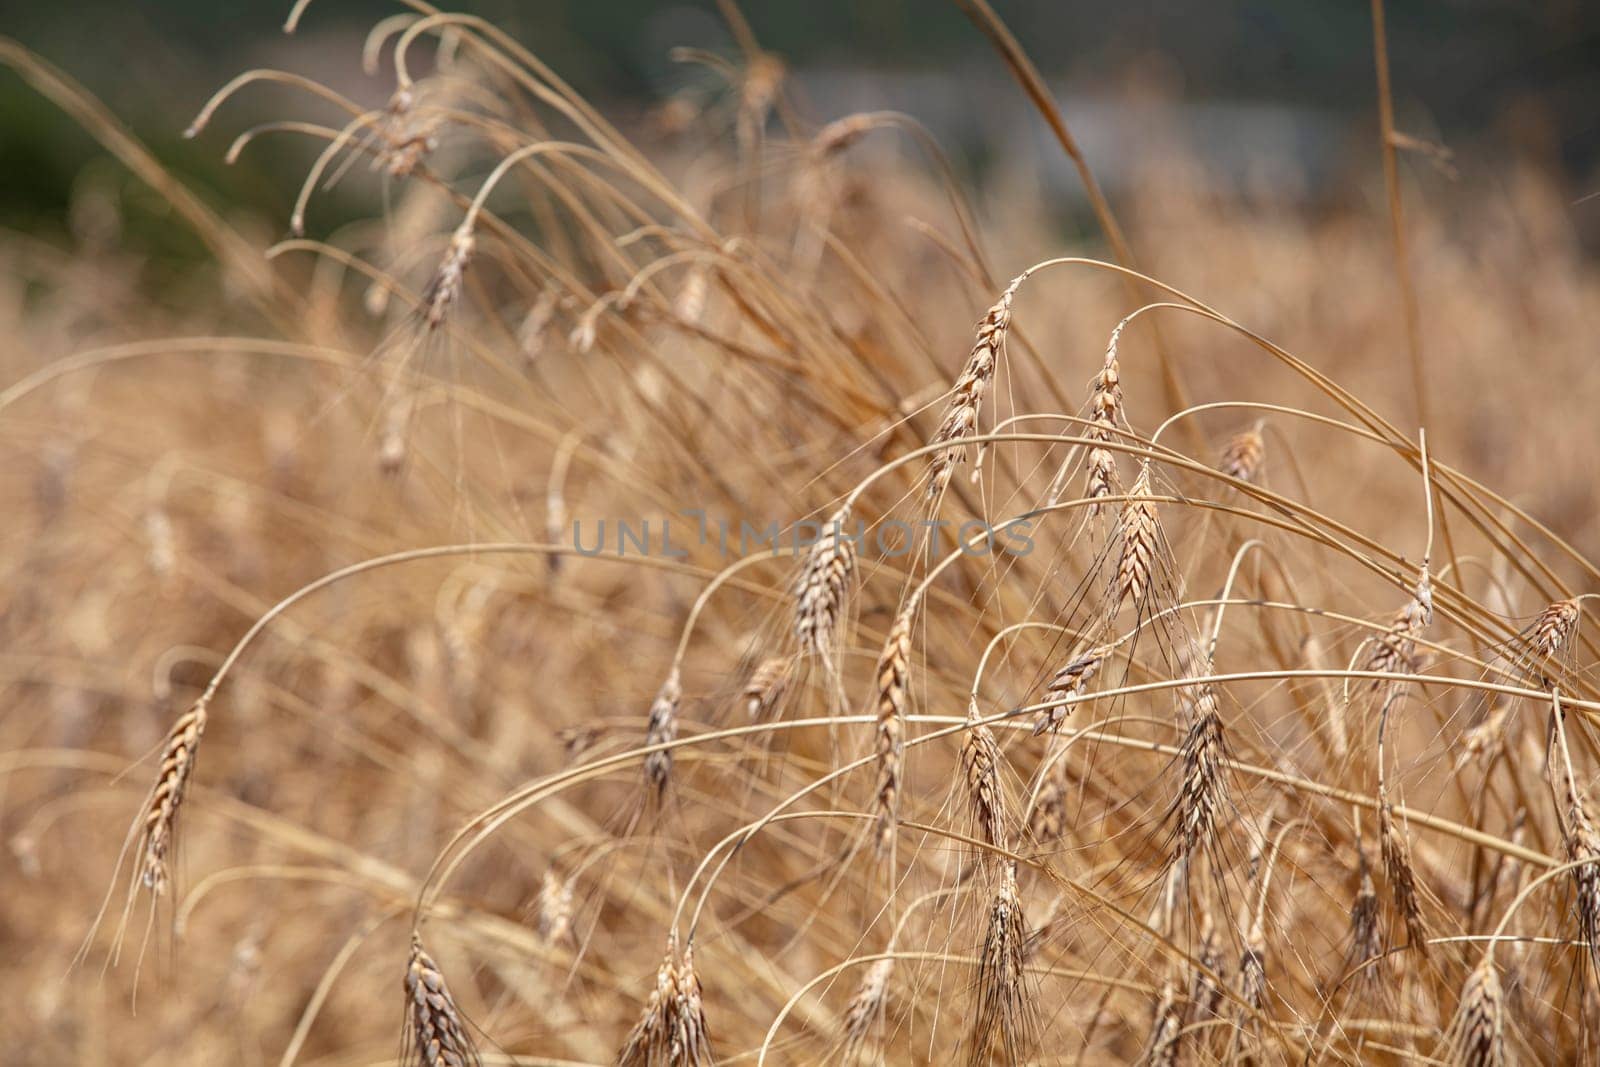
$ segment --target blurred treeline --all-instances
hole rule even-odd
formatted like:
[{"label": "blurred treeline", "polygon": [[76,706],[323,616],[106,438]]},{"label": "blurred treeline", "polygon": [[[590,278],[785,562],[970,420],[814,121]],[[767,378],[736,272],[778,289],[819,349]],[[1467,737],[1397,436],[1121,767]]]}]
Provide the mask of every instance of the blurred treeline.
[{"label": "blurred treeline", "polygon": [[[256,152],[237,168],[223,167],[218,144],[186,144],[178,134],[208,93],[242,68],[275,64],[310,73],[361,100],[381,101],[386,83],[361,77],[357,59],[364,30],[399,6],[386,0],[315,0],[292,49],[280,31],[290,0],[78,0],[45,4],[6,0],[0,7],[0,32],[18,39],[88,86],[170,166],[216,204],[283,218],[304,160],[298,151]],[[1129,85],[1153,86],[1179,105],[1263,103],[1369,131],[1374,107],[1370,12],[1359,0],[1226,0],[1197,4],[1171,0],[994,0],[1058,92],[1114,98]],[[1396,95],[1404,129],[1485,159],[1510,152],[1558,175],[1578,198],[1600,185],[1600,4],[1584,1],[1391,0],[1388,6]],[[1007,121],[1028,122],[984,42],[949,0],[747,0],[742,7],[761,43],[789,62],[800,97],[821,86],[824,108],[840,102],[825,90],[846,75],[868,79],[869,96],[886,81],[931,78],[949,92],[916,111],[966,166],[977,166],[995,146],[972,142],[973,131],[1004,135],[981,117],[1003,99]],[[489,16],[535,49],[575,86],[616,113],[658,102],[695,75],[670,59],[672,47],[685,44],[732,53],[736,48],[712,0],[466,0],[451,7]],[[66,229],[73,186],[101,152],[89,137],[9,73],[0,72],[0,227],[46,235]],[[252,98],[223,128],[273,115],[271,91]],[[335,196],[316,202],[332,218],[341,205]],[[143,236],[160,241],[159,225]]]}]

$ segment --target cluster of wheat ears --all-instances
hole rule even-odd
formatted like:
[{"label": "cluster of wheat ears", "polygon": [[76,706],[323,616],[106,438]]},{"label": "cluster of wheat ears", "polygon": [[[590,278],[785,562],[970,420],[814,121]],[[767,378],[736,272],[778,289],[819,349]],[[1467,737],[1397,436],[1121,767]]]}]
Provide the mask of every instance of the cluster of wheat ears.
[{"label": "cluster of wheat ears", "polygon": [[[737,56],[683,52],[700,75],[664,112],[681,147],[646,151],[576,93],[530,49],[478,18],[418,1],[378,23],[365,43],[370,68],[393,66],[389,103],[376,110],[298,74],[254,69],[217,92],[188,129],[203,138],[240,95],[265,90],[307,96],[332,121],[276,120],[237,133],[227,158],[299,138],[317,146],[289,226],[268,256],[168,177],[106,113],[47,65],[7,45],[5,58],[70,109],[207,240],[247,330],[110,345],[49,363],[0,393],[0,405],[137,403],[118,395],[119,367],[165,360],[158,413],[112,426],[124,540],[141,548],[112,604],[43,549],[35,564],[122,622],[85,623],[79,611],[45,624],[90,642],[107,624],[157,695],[126,709],[128,739],[158,713],[171,725],[72,981],[103,982],[133,956],[189,989],[141,997],[126,1023],[82,1023],[39,1040],[80,1053],[99,1029],[171,1061],[367,1064],[403,1028],[403,1062],[523,1064],[1593,1062],[1600,1008],[1600,691],[1589,668],[1599,569],[1511,496],[1451,461],[1472,415],[1426,407],[1392,368],[1404,427],[1248,323],[1138,268],[1081,153],[1018,44],[981,1],[964,4],[1082,172],[1110,257],[1066,255],[996,273],[988,235],[923,128],[896,113],[853,115],[817,128],[729,3]],[[35,805],[11,828],[13,853],[37,869],[76,805],[128,804],[123,762],[77,742],[16,748],[5,773]],[[682,539],[666,554],[609,542],[591,553],[573,526],[605,519],[718,529],[782,521],[778,539],[738,555],[723,538]],[[312,198],[334,182],[377,171],[385,210],[377,220],[302,234]],[[238,1044],[195,1046],[202,1024],[181,999],[240,1020],[273,1019],[248,1055]],[[951,308],[987,307],[965,342],[954,341]],[[1374,291],[1392,300],[1395,263],[1377,259]],[[32,487],[41,514],[60,497],[43,474]],[[79,1011],[120,1018],[115,997]]]}]

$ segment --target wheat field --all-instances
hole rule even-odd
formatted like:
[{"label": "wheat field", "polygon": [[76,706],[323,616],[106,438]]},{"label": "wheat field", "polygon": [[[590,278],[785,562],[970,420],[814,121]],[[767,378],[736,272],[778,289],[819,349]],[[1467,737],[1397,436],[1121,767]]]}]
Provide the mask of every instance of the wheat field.
[{"label": "wheat field", "polygon": [[[0,59],[98,143],[207,250],[190,297],[167,306],[140,296],[140,254],[116,240],[117,201],[88,183],[74,193],[70,246],[0,233],[0,428],[8,515],[0,749],[0,1025],[7,1064],[424,1065],[1594,1063],[1600,1060],[1600,523],[1596,523],[1599,271],[1571,232],[1569,195],[1539,168],[1501,160],[1493,186],[1430,184],[1381,87],[1368,197],[1325,211],[1221,197],[1179,153],[1109,197],[1019,43],[982,0],[964,0],[975,49],[1006,70],[1089,189],[1085,234],[1061,239],[1037,187],[969,184],[914,114],[809,115],[751,21],[726,2],[736,53],[684,52],[705,91],[663,103],[672,135],[604,113],[561,80],[560,64],[483,20],[403,0],[350,60],[383,72],[387,103],[370,109],[303,75],[252,69],[198,102],[188,135],[226,161],[293,145],[310,162],[275,233],[221,211],[162,167],[107,106],[23,46],[0,40]],[[366,212],[319,231],[306,210],[345,184],[364,190]],[[239,121],[241,102],[264,92],[285,109],[264,125]]]}]

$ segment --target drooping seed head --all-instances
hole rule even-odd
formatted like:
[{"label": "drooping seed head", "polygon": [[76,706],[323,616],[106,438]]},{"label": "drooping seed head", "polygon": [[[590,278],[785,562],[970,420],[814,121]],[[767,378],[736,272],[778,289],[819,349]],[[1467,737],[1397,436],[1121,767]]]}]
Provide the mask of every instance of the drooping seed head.
[{"label": "drooping seed head", "polygon": [[1596,974],[1600,974],[1600,832],[1589,815],[1581,793],[1571,774],[1563,770],[1566,812],[1563,822],[1563,840],[1568,861],[1584,864],[1571,869],[1580,937],[1587,943],[1589,957]]},{"label": "drooping seed head", "polygon": [[657,973],[656,984],[636,1024],[629,1034],[618,1056],[617,1067],[711,1067],[713,1057],[703,1006],[700,983],[693,966],[692,946],[685,949],[680,960],[674,939],[669,946]]},{"label": "drooping seed head", "polygon": [[1380,849],[1385,872],[1395,903],[1404,923],[1410,948],[1425,957],[1428,955],[1428,934],[1425,923],[1409,844],[1395,821],[1392,808],[1380,788],[1378,812]]},{"label": "drooping seed head", "polygon": [[419,937],[413,933],[411,951],[403,983],[407,1002],[407,1063],[419,1067],[481,1067],[481,1059],[437,964],[423,949]]},{"label": "drooping seed head", "polygon": [[1032,1042],[1033,1026],[1024,973],[1027,939],[1026,922],[1017,888],[1014,861],[1004,865],[999,886],[991,906],[980,957],[967,1061],[974,1066],[988,1062],[997,1041],[1007,1062],[1020,1062],[1027,1056]]},{"label": "drooping seed head", "polygon": [[1259,430],[1251,429],[1235,435],[1224,446],[1218,466],[1223,474],[1241,481],[1252,481],[1259,470],[1264,456],[1264,440]]},{"label": "drooping seed head", "polygon": [[1150,1035],[1145,1056],[1141,1062],[1152,1067],[1177,1067],[1181,1058],[1184,1007],[1178,995],[1176,983],[1169,980],[1164,983],[1154,1009]]},{"label": "drooping seed head", "polygon": [[1000,774],[1003,758],[992,730],[978,719],[977,709],[974,704],[969,710],[969,723],[961,753],[961,762],[964,774],[968,807],[981,838],[1000,849],[1008,848],[1009,822]]},{"label": "drooping seed head", "polygon": [[[1412,597],[1395,615],[1386,631],[1376,639],[1364,665],[1365,670],[1378,673],[1413,673],[1418,666],[1415,654],[1416,640],[1432,622],[1433,608],[1431,580],[1425,563]],[[1384,684],[1381,680],[1373,679],[1370,686],[1376,688]]]},{"label": "drooping seed head", "polygon": [[[1086,463],[1086,479],[1085,498],[1096,501],[1115,494],[1120,480],[1113,453],[1109,450],[1097,447],[1090,450]],[[1090,508],[1091,515],[1098,515],[1103,505],[1094,503]]]},{"label": "drooping seed head", "polygon": [[827,666],[832,664],[837,629],[844,616],[856,561],[854,539],[844,532],[850,518],[850,508],[846,506],[840,508],[829,520],[819,540],[811,546],[797,585],[796,632],[803,653],[819,655]]},{"label": "drooping seed head", "polygon": [[537,927],[539,936],[545,945],[550,946],[568,942],[572,935],[574,879],[561,877],[553,868],[545,871],[537,901]]},{"label": "drooping seed head", "polygon": [[1448,1032],[1450,1061],[1453,1067],[1502,1067],[1508,1062],[1505,1038],[1505,1001],[1491,953],[1487,954],[1468,976],[1463,986],[1456,1015]]},{"label": "drooping seed head", "polygon": [[1143,610],[1145,599],[1154,583],[1160,545],[1160,528],[1156,507],[1152,498],[1149,461],[1141,466],[1140,473],[1124,506],[1120,524],[1121,544],[1111,601],[1112,614],[1124,603],[1131,601],[1138,612]]},{"label": "drooping seed head", "polygon": [[441,263],[422,295],[423,315],[429,330],[436,330],[442,325],[450,308],[460,295],[466,271],[475,252],[475,239],[471,226],[464,224],[454,232]]},{"label": "drooping seed head", "polygon": [[1253,1033],[1259,1029],[1259,1015],[1266,1001],[1267,989],[1267,946],[1260,918],[1252,924],[1240,956],[1238,980],[1238,990],[1241,1006],[1238,1028],[1241,1033],[1248,1032]]},{"label": "drooping seed head", "polygon": [[1113,330],[1107,349],[1102,369],[1092,383],[1088,412],[1089,427],[1085,436],[1100,445],[1090,448],[1086,460],[1086,498],[1097,502],[1090,505],[1090,516],[1098,516],[1101,510],[1100,498],[1114,494],[1118,483],[1118,475],[1114,453],[1102,446],[1112,441],[1120,424],[1125,426],[1117,351],[1121,335],[1131,318],[1125,318]]},{"label": "drooping seed head", "polygon": [[[645,741],[646,746],[670,743],[676,739],[678,726],[678,713],[681,696],[680,675],[675,667],[660,688],[650,708]],[[646,780],[658,800],[664,794],[669,783],[674,760],[672,750],[668,748],[649,753],[645,758],[643,767]]]},{"label": "drooping seed head", "polygon": [[1455,765],[1458,770],[1471,759],[1486,764],[1505,748],[1506,729],[1513,707],[1511,700],[1499,699],[1488,711],[1482,720],[1465,731]]},{"label": "drooping seed head", "polygon": [[873,1031],[884,1016],[888,998],[888,988],[894,965],[893,957],[887,957],[876,961],[868,968],[847,1007],[843,1021],[844,1038],[842,1060],[848,1064],[856,1062]]},{"label": "drooping seed head", "polygon": [[1181,864],[1211,843],[1215,831],[1217,816],[1226,801],[1226,782],[1222,765],[1226,755],[1225,738],[1214,685],[1208,681],[1199,686],[1194,703],[1194,717],[1181,746],[1183,778],[1175,808],[1177,815],[1175,861]]},{"label": "drooping seed head", "polygon": [[[1112,646],[1095,646],[1077,654],[1051,678],[1046,687],[1050,699],[1061,699],[1081,697],[1105,660],[1112,652]],[[1032,733],[1036,736],[1057,728],[1071,712],[1073,704],[1063,702],[1047,708],[1036,723]]]},{"label": "drooping seed head", "polygon": [[1059,840],[1065,831],[1067,824],[1066,806],[1068,787],[1065,757],[1052,760],[1047,778],[1038,790],[1029,819],[1029,831],[1034,840],[1041,844],[1048,844]]},{"label": "drooping seed head", "polygon": [[1531,629],[1530,642],[1535,653],[1547,659],[1554,659],[1567,649],[1576,630],[1580,615],[1580,605],[1577,598],[1552,603],[1541,612]]},{"label": "drooping seed head", "polygon": [[913,626],[921,594],[913,594],[901,608],[892,626],[877,664],[877,681],[878,687],[875,726],[875,765],[877,770],[875,841],[880,855],[885,852],[894,835],[902,782],[904,750],[904,725],[909,705],[909,676]]},{"label": "drooping seed head", "polygon": [[1380,957],[1383,953],[1380,906],[1365,851],[1361,851],[1359,861],[1359,883],[1350,914],[1350,941],[1346,961],[1348,968],[1361,967],[1356,981],[1369,985],[1377,981],[1378,971],[1374,966],[1361,966]]},{"label": "drooping seed head", "polygon": [[[976,428],[984,396],[992,379],[1010,323],[1013,298],[1023,278],[1019,277],[1010,284],[976,326],[976,340],[962,373],[955,382],[939,427],[930,443],[939,444],[958,441],[972,436]],[[939,448],[930,457],[927,499],[936,500],[948,485],[963,448]]]},{"label": "drooping seed head", "polygon": [[753,721],[767,718],[781,701],[787,689],[789,671],[792,661],[788,656],[773,656],[762,660],[750,677],[742,693],[749,718]]},{"label": "drooping seed head", "polygon": [[156,782],[145,806],[138,847],[142,883],[157,897],[164,895],[169,883],[168,863],[177,831],[179,813],[192,779],[197,751],[207,723],[206,702],[202,699],[177,720],[169,732],[163,750]]},{"label": "drooping seed head", "polygon": [[1208,909],[1202,911],[1199,949],[1196,953],[1196,960],[1204,969],[1194,967],[1189,996],[1191,1019],[1196,1022],[1208,1021],[1218,1013],[1224,993],[1220,984],[1211,975],[1225,976],[1226,960],[1223,953],[1223,942]]}]

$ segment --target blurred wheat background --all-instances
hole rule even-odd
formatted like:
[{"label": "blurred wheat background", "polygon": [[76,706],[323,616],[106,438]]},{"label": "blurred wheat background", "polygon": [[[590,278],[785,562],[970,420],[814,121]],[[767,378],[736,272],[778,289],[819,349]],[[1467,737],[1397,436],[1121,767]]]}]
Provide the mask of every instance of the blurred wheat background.
[{"label": "blurred wheat background", "polygon": [[1333,6],[986,3],[477,5],[109,5],[7,12],[0,49],[0,494],[10,517],[0,602],[0,1025],[7,1064],[1595,1063],[1600,1042],[1600,686],[1597,681],[1600,239],[1600,18],[1583,4]]}]

